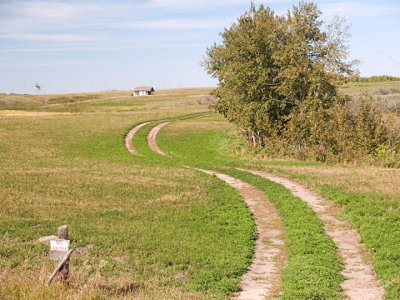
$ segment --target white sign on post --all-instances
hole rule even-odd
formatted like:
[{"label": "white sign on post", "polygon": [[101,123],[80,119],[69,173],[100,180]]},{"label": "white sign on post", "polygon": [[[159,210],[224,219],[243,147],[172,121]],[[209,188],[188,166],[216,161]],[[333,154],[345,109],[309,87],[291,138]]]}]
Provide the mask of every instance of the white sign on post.
[{"label": "white sign on post", "polygon": [[70,242],[70,240],[58,239],[54,240],[50,240],[50,259],[53,260],[62,260],[69,250]]}]

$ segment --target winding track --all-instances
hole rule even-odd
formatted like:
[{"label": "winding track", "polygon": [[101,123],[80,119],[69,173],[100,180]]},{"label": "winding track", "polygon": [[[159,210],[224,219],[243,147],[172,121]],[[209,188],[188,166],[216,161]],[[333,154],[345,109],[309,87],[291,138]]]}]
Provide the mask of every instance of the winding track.
[{"label": "winding track", "polygon": [[[281,271],[287,260],[285,248],[284,229],[279,216],[274,205],[268,200],[263,192],[253,186],[233,177],[224,174],[202,169],[195,169],[197,170],[217,177],[236,189],[245,201],[255,218],[257,233],[257,237],[253,259],[246,273],[243,274],[239,284],[241,291],[235,294],[235,299],[252,300],[264,299],[268,295],[279,292],[279,287],[281,275]],[[147,141],[150,148],[161,155],[169,156],[160,150],[156,143],[156,136],[159,131],[168,122],[164,122],[154,127],[149,133],[147,137]]]},{"label": "winding track", "polygon": [[[282,185],[291,191],[293,195],[306,202],[323,222],[325,231],[331,238],[337,247],[344,266],[342,273],[345,278],[341,285],[346,299],[359,300],[376,300],[383,299],[384,291],[372,268],[366,247],[360,241],[360,237],[358,233],[349,222],[338,220],[333,212],[335,208],[323,198],[314,192],[299,184],[288,179],[264,172],[245,169],[239,169],[262,177]],[[280,255],[278,245],[284,241],[276,238],[281,234],[277,232],[275,236],[267,235],[269,239],[275,241],[271,249],[265,249],[267,260],[264,263],[262,257],[255,256],[250,268],[242,277],[241,285],[242,291],[236,295],[240,299],[262,299],[262,295],[271,290],[272,285],[267,283],[269,276],[275,276],[274,280],[278,280],[276,267],[271,259]],[[260,216],[256,215],[256,224],[259,236],[256,245],[256,252],[258,247],[266,247],[260,242],[264,228],[260,228],[257,219],[261,223],[270,219],[270,212],[275,219],[274,212],[275,208],[265,197],[261,199],[262,192],[254,187],[240,180],[227,175],[207,170],[197,169],[201,171],[216,176],[236,189],[245,200],[253,214],[256,205],[262,201],[272,206],[268,213],[263,212]],[[155,140],[158,132],[166,123],[161,123],[152,129],[147,138],[149,147],[154,151],[165,156],[169,156],[158,148]],[[263,276],[262,280],[255,280],[263,262],[270,270],[262,271]],[[262,210],[256,209],[260,214]],[[246,189],[250,193],[246,195]],[[280,221],[279,216],[276,217]],[[246,280],[249,280],[245,285]]]},{"label": "winding track", "polygon": [[144,122],[146,123],[142,123],[132,128],[125,137],[124,142],[126,148],[131,154],[139,156],[144,156],[138,152],[133,146],[132,143],[132,139],[135,133],[142,127],[152,122]]}]

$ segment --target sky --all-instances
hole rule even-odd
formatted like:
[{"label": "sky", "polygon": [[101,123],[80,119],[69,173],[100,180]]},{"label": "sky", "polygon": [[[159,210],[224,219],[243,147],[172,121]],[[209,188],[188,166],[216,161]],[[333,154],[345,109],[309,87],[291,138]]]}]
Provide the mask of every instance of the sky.
[{"label": "sky", "polygon": [[[250,8],[250,0],[125,0],[115,1],[98,0],[68,1],[0,0],[0,92],[11,93],[67,93],[112,90],[129,90],[141,85],[152,86],[156,89],[190,87],[217,86],[217,80],[209,76],[200,65],[208,47],[221,41],[219,34],[237,20],[237,18]],[[336,15],[346,18],[352,35],[349,41],[351,59],[359,59],[362,63],[358,66],[361,76],[384,75],[400,76],[400,0],[355,0],[351,1],[321,0],[315,2],[323,13],[321,17],[327,23]],[[256,5],[262,3],[282,15],[299,2],[286,0],[254,1]],[[35,87],[36,82],[42,87],[39,92]]]}]

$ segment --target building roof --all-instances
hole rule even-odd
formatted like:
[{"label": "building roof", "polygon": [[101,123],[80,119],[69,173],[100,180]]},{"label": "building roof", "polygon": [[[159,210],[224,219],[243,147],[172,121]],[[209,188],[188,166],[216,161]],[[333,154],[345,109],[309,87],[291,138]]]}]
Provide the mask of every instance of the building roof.
[{"label": "building roof", "polygon": [[145,86],[141,86],[139,87],[135,87],[133,91],[135,92],[138,91],[143,91],[150,92],[154,91],[154,88],[152,87]]}]

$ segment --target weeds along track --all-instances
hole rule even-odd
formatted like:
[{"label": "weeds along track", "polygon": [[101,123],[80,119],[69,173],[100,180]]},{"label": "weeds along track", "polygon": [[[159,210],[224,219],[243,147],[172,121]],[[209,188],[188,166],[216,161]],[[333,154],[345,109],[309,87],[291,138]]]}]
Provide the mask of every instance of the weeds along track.
[{"label": "weeds along track", "polygon": [[[269,202],[264,193],[255,187],[239,179],[213,171],[201,169],[197,170],[217,177],[236,189],[248,205],[255,217],[258,235],[253,262],[248,270],[242,277],[240,285],[242,291],[235,296],[239,299],[260,299],[266,295],[271,296],[276,296],[279,290],[280,272],[286,261],[286,257],[282,250],[285,246],[285,240],[281,237],[285,235],[280,218],[273,204]],[[264,172],[245,169],[238,170],[250,173],[280,184],[292,193],[292,195],[301,199],[314,211],[323,224],[325,232],[337,247],[337,251],[343,263],[342,275],[346,278],[341,284],[343,295],[346,299],[383,299],[384,291],[372,268],[367,249],[360,241],[360,237],[358,233],[349,222],[338,220],[334,213],[334,207],[316,193],[293,181]],[[168,157],[156,144],[156,137],[160,129],[170,122],[164,122],[152,128],[147,136],[148,146],[155,152]],[[269,241],[268,246],[263,242]]]}]

